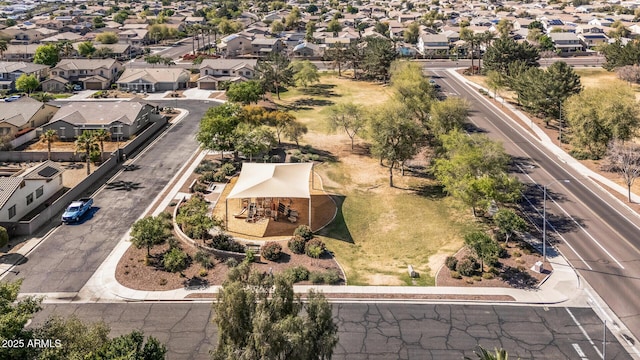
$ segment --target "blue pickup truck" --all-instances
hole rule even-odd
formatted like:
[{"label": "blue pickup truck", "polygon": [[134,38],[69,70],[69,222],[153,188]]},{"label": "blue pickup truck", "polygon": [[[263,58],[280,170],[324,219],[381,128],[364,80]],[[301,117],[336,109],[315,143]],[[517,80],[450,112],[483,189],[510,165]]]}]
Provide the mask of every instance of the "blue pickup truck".
[{"label": "blue pickup truck", "polygon": [[77,222],[83,215],[89,211],[93,204],[93,198],[81,198],[81,199],[74,201],[69,205],[65,211],[62,216],[62,222],[65,223]]}]

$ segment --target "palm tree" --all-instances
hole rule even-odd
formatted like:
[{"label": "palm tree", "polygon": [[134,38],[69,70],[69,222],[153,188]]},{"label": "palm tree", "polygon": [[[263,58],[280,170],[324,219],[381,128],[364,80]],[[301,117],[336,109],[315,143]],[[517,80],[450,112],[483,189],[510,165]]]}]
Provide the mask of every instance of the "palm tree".
[{"label": "palm tree", "polygon": [[0,39],[0,59],[4,59],[4,53],[8,48],[8,44],[6,40],[2,39]]},{"label": "palm tree", "polygon": [[64,57],[69,57],[70,55],[74,50],[73,44],[68,40],[63,40],[57,44],[59,50],[63,53]]},{"label": "palm tree", "polygon": [[[495,354],[491,353],[485,349],[481,346],[478,346],[479,350],[473,352],[478,356],[479,360],[508,360],[508,354],[505,350],[501,348],[499,349],[495,348]],[[466,360],[471,360],[471,358],[467,357],[463,358]]]},{"label": "palm tree", "polygon": [[104,129],[99,129],[93,132],[95,139],[95,140],[99,142],[100,146],[101,154],[101,160],[104,160],[103,155],[104,157],[104,141],[107,141],[111,139],[112,134],[108,131]]},{"label": "palm tree", "polygon": [[48,160],[51,160],[51,144],[57,140],[58,136],[56,131],[52,129],[49,129],[42,133],[39,139],[47,144],[48,154]]},{"label": "palm tree", "polygon": [[79,152],[85,152],[87,171],[87,175],[90,175],[90,159],[92,151],[96,150],[97,144],[96,138],[92,131],[85,131],[79,136],[78,136],[75,142],[76,153]]}]

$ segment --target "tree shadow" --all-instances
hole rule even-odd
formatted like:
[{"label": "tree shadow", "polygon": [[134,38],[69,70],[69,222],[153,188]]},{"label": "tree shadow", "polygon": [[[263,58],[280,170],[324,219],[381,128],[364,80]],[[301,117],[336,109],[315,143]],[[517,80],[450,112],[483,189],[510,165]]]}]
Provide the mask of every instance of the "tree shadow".
[{"label": "tree shadow", "polygon": [[314,107],[319,107],[330,106],[334,104],[334,102],[329,100],[312,98],[308,98],[298,99],[292,103],[292,107],[297,110],[310,110]]},{"label": "tree shadow", "polygon": [[470,134],[479,133],[477,134],[487,133],[487,131],[485,129],[478,127],[475,125],[471,123],[467,122],[468,123],[463,124],[462,129],[466,132]]},{"label": "tree shadow", "polygon": [[508,266],[503,271],[500,276],[502,279],[504,281],[512,287],[519,289],[530,289],[534,288],[537,284],[537,279],[530,275],[527,271],[512,267]]},{"label": "tree shadow", "polygon": [[141,183],[137,182],[136,182],[119,180],[109,183],[106,184],[106,189],[112,189],[118,191],[128,191],[137,190],[145,187],[141,186]]},{"label": "tree shadow", "polygon": [[343,211],[343,205],[346,197],[342,195],[331,195],[336,204],[337,208],[337,212],[335,217],[333,221],[327,226],[318,232],[319,235],[328,237],[346,242],[353,244],[354,242],[348,226],[345,221]]},{"label": "tree shadow", "polygon": [[516,156],[512,156],[509,165],[508,171],[512,173],[522,173],[527,174],[533,171],[537,167],[531,158]]},{"label": "tree shadow", "polygon": [[28,262],[28,258],[18,253],[8,253],[10,254],[5,254],[1,256],[0,257],[0,264],[20,265],[24,264]]},{"label": "tree shadow", "polygon": [[423,185],[413,188],[417,195],[427,198],[432,199],[439,199],[443,198],[447,196],[443,186],[439,184],[434,184],[432,185]]},{"label": "tree shadow", "polygon": [[332,90],[337,86],[332,84],[314,84],[300,90],[303,94],[311,96],[331,97],[340,96]]}]

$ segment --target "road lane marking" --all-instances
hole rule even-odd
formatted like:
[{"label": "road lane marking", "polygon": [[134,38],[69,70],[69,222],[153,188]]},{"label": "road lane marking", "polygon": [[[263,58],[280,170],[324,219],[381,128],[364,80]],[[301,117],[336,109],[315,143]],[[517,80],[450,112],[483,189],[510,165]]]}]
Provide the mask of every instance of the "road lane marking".
[{"label": "road lane marking", "polygon": [[[606,249],[602,245],[583,227],[559,204],[555,200],[552,196],[547,193],[547,197],[567,216],[585,233],[589,236],[593,242],[594,242],[612,259],[618,264],[621,269],[625,269],[623,265]],[[539,189],[544,190],[542,186],[535,182],[533,178],[520,167],[520,165],[516,165],[523,174],[532,181],[535,186]],[[548,225],[552,226],[551,225],[550,221],[546,221]],[[542,170],[546,172],[543,168]],[[538,213],[540,212],[536,210]]]},{"label": "road lane marking", "polygon": [[573,314],[569,309],[570,308],[565,308],[565,309],[568,313],[574,322],[579,328],[582,332],[585,337],[593,347],[599,356],[600,358],[604,358],[603,355],[598,348],[591,339],[586,331],[583,327],[578,321]]},{"label": "road lane marking", "polygon": [[588,360],[588,359],[580,347],[579,344],[575,343],[571,344],[578,355],[579,357],[580,355],[581,360]]}]

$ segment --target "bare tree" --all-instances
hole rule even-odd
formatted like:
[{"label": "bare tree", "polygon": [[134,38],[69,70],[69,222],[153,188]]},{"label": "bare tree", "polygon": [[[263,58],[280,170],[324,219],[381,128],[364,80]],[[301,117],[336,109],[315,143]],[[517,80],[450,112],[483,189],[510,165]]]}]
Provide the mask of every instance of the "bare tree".
[{"label": "bare tree", "polygon": [[627,82],[631,85],[632,83],[636,83],[640,82],[640,67],[637,64],[633,65],[624,66],[616,70],[618,78]]},{"label": "bare tree", "polygon": [[640,146],[629,142],[625,143],[619,140],[615,140],[609,144],[607,154],[607,159],[609,163],[609,170],[617,172],[623,177],[628,190],[628,201],[632,203],[631,194],[631,187],[636,179],[640,176]]}]

